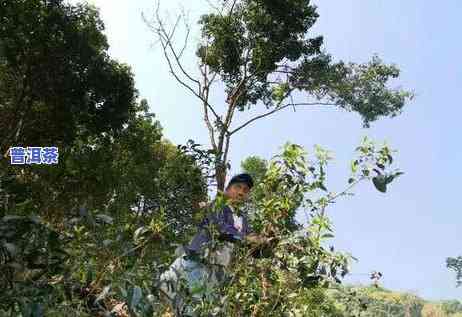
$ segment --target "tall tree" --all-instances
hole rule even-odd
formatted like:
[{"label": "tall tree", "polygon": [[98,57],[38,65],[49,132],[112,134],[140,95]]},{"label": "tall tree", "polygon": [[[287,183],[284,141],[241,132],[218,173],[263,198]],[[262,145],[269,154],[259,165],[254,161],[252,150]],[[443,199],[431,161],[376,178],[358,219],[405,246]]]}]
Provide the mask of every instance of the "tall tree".
[{"label": "tall tree", "polygon": [[96,133],[114,133],[119,131],[134,111],[137,93],[134,87],[134,79],[129,67],[110,58],[107,52],[108,46],[106,36],[102,33],[104,26],[95,8],[85,4],[71,5],[61,0],[22,0],[16,1],[0,0],[0,149],[3,155],[10,146],[60,146],[71,144],[77,136],[86,137]]},{"label": "tall tree", "polygon": [[22,168],[3,163],[0,173],[0,271],[5,272],[0,278],[0,284],[4,290],[0,297],[0,316],[4,308],[14,316],[18,309],[40,309],[48,315],[54,308],[57,316],[71,314],[61,309],[68,307],[71,311],[80,311],[79,304],[96,309],[94,293],[100,293],[107,284],[124,286],[122,281],[128,277],[132,283],[140,283],[151,278],[158,266],[170,260],[177,243],[183,242],[194,223],[194,206],[205,199],[206,184],[195,158],[163,139],[159,123],[151,118],[149,114],[142,111],[135,116],[131,117],[117,137],[93,136],[83,143],[80,139],[62,149],[59,164],[51,166],[26,166]]},{"label": "tall tree", "polygon": [[[224,0],[217,3],[213,12],[203,15],[199,21],[201,36],[196,54],[199,62],[199,75],[190,73],[181,61],[190,33],[190,28],[187,24],[184,44],[178,49],[174,42],[182,14],[170,30],[160,16],[158,7],[153,21],[147,21],[158,38],[171,72],[177,81],[199,99],[215,157],[215,176],[219,190],[223,190],[226,176],[231,137],[256,121],[287,109],[295,110],[301,107],[335,107],[360,114],[365,127],[380,117],[398,115],[407,101],[412,97],[412,93],[401,89],[389,88],[389,82],[399,76],[399,70],[396,66],[384,64],[376,55],[366,64],[348,63],[334,60],[323,48],[323,36],[312,38],[308,36],[319,15],[310,0]],[[210,102],[211,90],[225,86],[225,113],[218,113],[218,107]],[[262,109],[261,113],[239,125],[234,123],[237,114],[252,108]],[[224,84],[214,86],[218,82]]]},{"label": "tall tree", "polygon": [[[89,315],[83,311],[105,306],[95,302],[95,293],[101,292],[106,283],[121,286],[128,279],[133,282],[146,281],[158,263],[169,260],[175,247],[171,242],[180,242],[193,223],[193,206],[204,200],[207,187],[195,157],[185,149],[178,148],[163,138],[160,124],[148,110],[147,101],[139,101],[130,67],[110,59],[103,24],[96,9],[86,4],[70,5],[63,1],[36,0],[0,1],[0,152],[0,288],[0,315],[47,316]],[[60,148],[58,165],[10,165],[9,158],[4,156],[10,146],[52,146]]]}]

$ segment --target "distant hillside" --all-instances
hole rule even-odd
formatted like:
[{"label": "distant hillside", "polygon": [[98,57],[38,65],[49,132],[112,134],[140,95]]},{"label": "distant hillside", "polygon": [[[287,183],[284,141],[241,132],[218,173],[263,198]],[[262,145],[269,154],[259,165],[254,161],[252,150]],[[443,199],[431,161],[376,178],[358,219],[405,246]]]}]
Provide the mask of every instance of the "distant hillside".
[{"label": "distant hillside", "polygon": [[456,300],[436,302],[432,301],[427,301],[415,295],[408,293],[401,293],[388,290],[380,287],[368,286],[347,286],[334,290],[330,291],[330,295],[338,309],[344,313],[344,316],[377,317],[387,317],[391,316],[406,317],[462,317],[462,302]]}]

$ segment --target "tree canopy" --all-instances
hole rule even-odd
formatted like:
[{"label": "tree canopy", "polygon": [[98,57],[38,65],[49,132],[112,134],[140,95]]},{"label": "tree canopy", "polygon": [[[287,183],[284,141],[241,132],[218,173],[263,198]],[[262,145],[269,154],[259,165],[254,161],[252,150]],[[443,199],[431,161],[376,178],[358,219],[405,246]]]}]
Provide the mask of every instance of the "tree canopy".
[{"label": "tree canopy", "polygon": [[134,113],[137,95],[130,67],[114,60],[107,53],[108,45],[106,37],[102,32],[105,28],[95,7],[83,4],[71,5],[61,1],[27,0],[14,1],[2,0],[0,4],[0,104],[2,115],[0,119],[0,130],[3,131],[0,150],[4,154],[10,144],[23,145],[47,146],[51,144],[58,146],[71,144],[77,136],[85,138],[93,134],[118,132],[127,121],[130,115]]},{"label": "tree canopy", "polygon": [[[110,304],[101,302],[95,297],[111,280],[114,287],[129,288],[123,281],[127,279],[139,284],[157,269],[156,262],[162,263],[172,257],[175,246],[164,243],[169,240],[181,243],[195,223],[195,206],[206,197],[206,184],[199,161],[189,152],[172,144],[163,138],[161,125],[149,111],[146,100],[139,100],[130,68],[110,58],[103,24],[96,9],[86,4],[71,5],[61,1],[25,0],[21,1],[1,1],[0,7],[0,128],[2,132],[0,170],[0,285],[0,316],[53,316],[88,315],[102,310]],[[3,155],[10,146],[33,146],[59,146],[59,161],[57,165],[10,165],[9,157]]]},{"label": "tree canopy", "polygon": [[[219,190],[223,191],[231,136],[256,121],[288,108],[297,109],[301,107],[335,107],[360,114],[365,127],[381,117],[398,115],[413,94],[403,89],[390,87],[393,80],[399,77],[400,72],[397,66],[385,64],[378,56],[373,56],[370,62],[360,64],[335,60],[323,47],[324,37],[311,37],[311,30],[319,16],[315,6],[308,0],[226,0],[219,1],[211,13],[204,14],[198,22],[201,32],[196,54],[199,60],[199,76],[188,72],[181,61],[189,36],[190,26],[187,27],[185,43],[180,49],[175,47],[175,39],[181,15],[170,30],[157,11],[154,20],[148,23],[159,39],[172,74],[179,83],[198,97],[203,106],[204,120],[210,134],[210,145],[216,156],[216,179]],[[218,113],[218,106],[211,104],[209,97],[216,81],[221,81],[225,87],[225,110],[223,114]],[[255,108],[261,113],[238,125],[233,122],[237,112]]]}]

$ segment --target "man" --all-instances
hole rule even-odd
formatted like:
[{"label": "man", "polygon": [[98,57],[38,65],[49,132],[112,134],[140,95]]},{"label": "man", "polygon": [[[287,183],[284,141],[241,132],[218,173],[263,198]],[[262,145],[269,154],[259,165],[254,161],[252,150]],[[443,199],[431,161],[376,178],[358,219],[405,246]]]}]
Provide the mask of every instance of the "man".
[{"label": "man", "polygon": [[[201,298],[213,296],[210,291],[225,281],[226,269],[230,262],[235,242],[239,241],[254,244],[262,244],[266,242],[264,238],[252,233],[249,225],[247,215],[238,213],[237,206],[247,199],[253,186],[253,181],[250,175],[243,173],[235,176],[229,181],[222,198],[219,194],[214,202],[208,207],[212,210],[200,225],[200,229],[190,242],[185,248],[185,253],[174,261],[168,270],[161,275],[160,289],[167,301],[174,311],[175,316],[185,316],[192,315],[192,307],[188,304],[184,294],[191,294],[192,301],[200,301]],[[215,235],[223,246],[205,256],[201,257],[209,246]]]}]

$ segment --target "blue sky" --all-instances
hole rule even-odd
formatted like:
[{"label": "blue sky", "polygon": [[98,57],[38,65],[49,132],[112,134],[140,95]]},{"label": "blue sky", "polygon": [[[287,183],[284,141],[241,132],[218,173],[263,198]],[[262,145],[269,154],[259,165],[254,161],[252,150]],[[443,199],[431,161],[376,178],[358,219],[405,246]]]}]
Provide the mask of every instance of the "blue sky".
[{"label": "blue sky", "polygon": [[[367,273],[374,270],[383,272],[383,286],[398,291],[409,291],[428,299],[462,299],[462,288],[455,288],[455,275],[445,268],[445,257],[462,254],[462,215],[459,201],[462,155],[460,147],[462,107],[458,93],[462,87],[462,68],[459,59],[462,54],[462,44],[460,38],[462,2],[446,0],[441,2],[384,0],[366,1],[360,0],[314,1],[321,16],[313,30],[313,35],[324,34],[326,50],[337,59],[356,62],[367,62],[375,52],[386,62],[397,64],[403,72],[397,84],[412,90],[418,95],[398,118],[378,120],[368,129],[363,129],[358,115],[331,109],[316,109],[282,112],[237,134],[231,145],[232,172],[238,172],[240,161],[251,154],[268,158],[277,153],[286,141],[302,144],[309,152],[318,143],[336,154],[329,170],[331,190],[340,190],[348,177],[349,160],[353,158],[353,151],[364,135],[379,141],[387,140],[391,146],[399,151],[396,157],[397,166],[406,173],[393,183],[387,194],[378,193],[371,184],[362,184],[355,189],[356,196],[338,202],[329,212],[335,225],[336,236],[333,243],[338,249],[350,252],[360,261],[353,264],[352,274],[346,281],[356,283],[368,283]],[[141,12],[151,16],[155,3],[150,0],[92,0],[93,4],[100,8],[110,45],[110,56],[132,66],[140,96],[146,98],[164,128],[164,135],[174,143],[184,143],[190,138],[206,145],[208,138],[202,119],[198,101],[178,85],[169,73],[158,47],[153,46],[155,39],[141,18]],[[193,28],[198,15],[208,11],[206,1],[198,0],[187,2],[170,0],[161,2],[161,11],[170,10],[172,14],[183,6],[188,12]],[[190,49],[183,61],[189,70],[196,72],[194,52],[197,33],[192,34]],[[219,91],[211,100],[223,105],[223,94]]]}]

